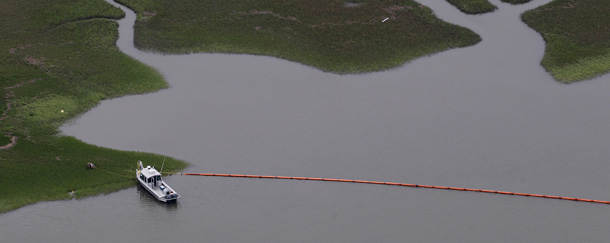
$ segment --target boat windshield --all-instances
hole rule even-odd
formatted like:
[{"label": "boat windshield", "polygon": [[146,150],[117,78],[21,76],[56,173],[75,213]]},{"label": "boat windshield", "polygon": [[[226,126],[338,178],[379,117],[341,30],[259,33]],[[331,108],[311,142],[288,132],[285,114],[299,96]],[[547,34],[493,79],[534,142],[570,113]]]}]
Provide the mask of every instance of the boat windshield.
[{"label": "boat windshield", "polygon": [[161,181],[161,176],[159,175],[156,176],[156,181]]}]

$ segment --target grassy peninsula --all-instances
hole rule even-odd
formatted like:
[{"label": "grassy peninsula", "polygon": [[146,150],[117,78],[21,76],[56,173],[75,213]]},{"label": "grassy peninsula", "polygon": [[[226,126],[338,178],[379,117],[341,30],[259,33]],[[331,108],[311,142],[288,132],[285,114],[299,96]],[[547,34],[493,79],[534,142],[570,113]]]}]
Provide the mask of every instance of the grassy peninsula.
[{"label": "grassy peninsula", "polygon": [[568,83],[592,78],[610,71],[610,19],[607,14],[610,10],[610,1],[590,0],[556,0],[522,14],[522,20],[536,31],[540,32],[546,42],[546,51],[541,63],[559,82]]},{"label": "grassy peninsula", "polygon": [[[78,198],[110,192],[135,185],[133,177],[137,159],[159,166],[164,156],[145,153],[117,151],[86,144],[71,137],[57,136],[59,126],[67,120],[76,116],[97,105],[100,100],[124,95],[151,92],[168,87],[161,75],[154,70],[121,53],[115,44],[118,35],[116,22],[111,20],[123,17],[124,13],[101,0],[57,0],[53,1],[35,0],[3,0],[0,4],[0,84],[0,147],[0,183],[3,191],[0,197],[0,214],[26,205],[41,201]],[[167,158],[164,170],[180,170],[187,165],[183,161]],[[89,162],[96,164],[99,170],[87,170],[85,165]]]},{"label": "grassy peninsula", "polygon": [[137,12],[138,18],[135,28],[135,46],[145,50],[166,53],[217,52],[224,53],[241,53],[273,56],[305,64],[325,71],[337,73],[356,73],[378,71],[395,67],[413,59],[452,48],[474,45],[480,41],[480,37],[468,29],[444,22],[434,16],[430,9],[412,0],[256,0],[208,0],[204,1],[194,0],[165,1],[161,0],[119,0]]}]

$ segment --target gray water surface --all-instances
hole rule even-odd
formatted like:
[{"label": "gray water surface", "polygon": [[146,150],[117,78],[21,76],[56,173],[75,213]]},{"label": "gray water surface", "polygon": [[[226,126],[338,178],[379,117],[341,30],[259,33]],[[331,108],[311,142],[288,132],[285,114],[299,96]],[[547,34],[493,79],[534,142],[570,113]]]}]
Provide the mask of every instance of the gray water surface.
[{"label": "gray water surface", "polygon": [[[610,200],[607,176],[610,169],[610,108],[610,75],[571,85],[558,84],[539,64],[545,50],[541,36],[520,21],[519,14],[551,1],[536,0],[528,4],[515,6],[492,0],[500,9],[490,14],[467,16],[444,1],[419,0],[444,20],[472,29],[484,39],[473,47],[452,50],[418,59],[393,70],[360,75],[336,75],[284,60],[261,56],[215,54],[163,55],[141,52],[133,47],[133,12],[122,7],[128,16],[120,22],[118,46],[125,53],[158,69],[166,78],[172,88],[150,94],[125,97],[106,101],[60,129],[64,134],[104,147],[166,154],[192,163],[187,172],[231,173],[340,178],[475,188],[606,200]],[[184,197],[175,205],[159,204],[138,187],[83,200],[38,203],[0,216],[0,234],[3,242],[156,242],[165,240],[207,242],[607,242],[610,237],[610,206],[545,199],[436,190],[342,183],[173,176],[165,180]]]}]

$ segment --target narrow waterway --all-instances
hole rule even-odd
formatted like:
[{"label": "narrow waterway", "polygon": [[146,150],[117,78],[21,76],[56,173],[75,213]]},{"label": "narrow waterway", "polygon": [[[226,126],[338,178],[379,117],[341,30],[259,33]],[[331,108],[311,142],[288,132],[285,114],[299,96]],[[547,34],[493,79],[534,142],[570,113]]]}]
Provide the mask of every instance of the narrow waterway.
[{"label": "narrow waterway", "polygon": [[[165,154],[193,163],[186,171],[359,179],[474,188],[610,200],[608,183],[610,132],[610,75],[571,85],[557,84],[539,64],[545,48],[542,37],[520,21],[519,14],[551,0],[535,0],[528,4],[515,6],[492,0],[500,9],[492,13],[473,16],[465,15],[443,0],[419,0],[444,20],[472,29],[484,39],[473,47],[452,50],[419,59],[392,70],[361,75],[335,75],[273,57],[216,54],[164,55],[140,52],[133,47],[133,12],[121,6],[128,16],[120,22],[118,46],[125,53],[160,70],[172,88],[154,93],[109,100],[61,128],[63,133],[100,146]],[[610,237],[610,206],[597,204],[463,192],[340,183],[173,176],[165,180],[184,197],[179,203],[171,205],[158,204],[144,191],[134,188],[107,195],[80,200],[38,203],[0,216],[0,233],[3,242],[138,242],[158,241],[235,242],[606,242]]]}]

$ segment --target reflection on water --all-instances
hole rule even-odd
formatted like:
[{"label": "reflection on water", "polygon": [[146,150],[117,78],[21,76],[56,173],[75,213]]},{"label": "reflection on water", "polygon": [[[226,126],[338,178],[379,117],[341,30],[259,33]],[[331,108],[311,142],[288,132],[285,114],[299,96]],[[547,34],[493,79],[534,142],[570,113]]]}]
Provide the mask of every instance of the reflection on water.
[{"label": "reflection on water", "polygon": [[137,190],[137,194],[139,197],[141,206],[152,210],[160,210],[165,209],[169,212],[176,210],[180,208],[180,202],[178,201],[166,203],[162,202],[159,201],[155,198],[147,191],[143,187],[138,185],[137,187],[136,185]]},{"label": "reflection on water", "polygon": [[[609,200],[610,190],[606,185],[610,154],[610,109],[610,76],[567,86],[557,83],[539,65],[544,49],[543,38],[520,21],[520,13],[551,0],[535,0],[528,4],[515,6],[492,0],[499,10],[489,14],[469,16],[463,14],[445,1],[420,0],[443,19],[472,29],[482,36],[483,41],[476,46],[448,51],[419,59],[395,70],[361,75],[335,75],[270,57],[239,55],[205,54],[178,56],[143,53],[133,47],[133,12],[122,8],[128,15],[120,22],[118,46],[123,52],[159,69],[172,88],[151,94],[127,97],[106,101],[74,122],[61,128],[64,133],[101,146],[166,154],[191,162],[190,172],[207,172],[343,178],[475,188]],[[610,224],[610,208],[599,205],[530,198],[446,191],[337,183],[172,176],[164,179],[183,195],[177,205],[160,204],[140,188],[77,201],[41,203],[0,216],[0,235],[9,242],[35,242],[43,239],[59,242],[127,242],[170,241],[258,242],[605,242],[610,236],[604,225]]]}]

